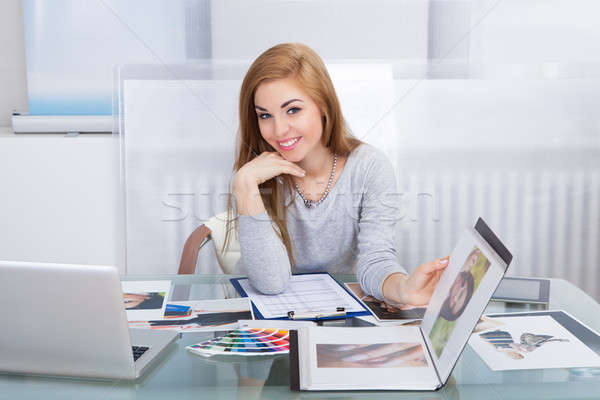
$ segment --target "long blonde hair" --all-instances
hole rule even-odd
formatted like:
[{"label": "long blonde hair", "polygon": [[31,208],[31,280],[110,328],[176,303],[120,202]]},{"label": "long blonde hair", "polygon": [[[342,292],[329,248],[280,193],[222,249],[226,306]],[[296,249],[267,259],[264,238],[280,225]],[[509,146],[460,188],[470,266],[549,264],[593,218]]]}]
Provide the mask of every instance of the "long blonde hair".
[{"label": "long blonde hair", "polygon": [[[239,129],[236,160],[233,171],[237,171],[244,165],[262,152],[272,152],[276,151],[262,136],[259,129],[254,100],[255,91],[262,82],[293,77],[299,85],[319,107],[323,114],[323,124],[322,143],[338,156],[347,157],[361,142],[352,135],[344,120],[337,95],[325,65],[316,52],[306,45],[299,43],[283,43],[266,50],[252,64],[246,74],[241,87],[239,102]],[[261,197],[268,215],[274,223],[274,229],[286,248],[292,269],[294,265],[291,240],[287,227],[287,208],[289,204],[284,204],[284,185],[290,190],[292,181],[289,176],[284,179],[285,185],[279,184],[275,178],[268,180],[259,186]],[[232,231],[237,228],[234,223],[232,191],[230,189],[228,199],[228,210],[227,231],[222,253],[226,251]]]}]

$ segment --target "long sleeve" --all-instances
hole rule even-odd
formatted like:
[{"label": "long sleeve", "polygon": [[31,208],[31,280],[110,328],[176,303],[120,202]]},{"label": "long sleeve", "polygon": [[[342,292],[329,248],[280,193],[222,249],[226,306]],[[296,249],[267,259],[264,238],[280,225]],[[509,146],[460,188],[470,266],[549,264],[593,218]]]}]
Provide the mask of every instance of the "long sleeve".
[{"label": "long sleeve", "polygon": [[291,271],[289,259],[284,245],[273,229],[273,224],[267,213],[263,213],[253,216],[239,215],[238,224],[241,258],[236,265],[236,271],[247,275],[253,287],[264,294],[276,294],[284,291],[290,279]]},{"label": "long sleeve", "polygon": [[358,250],[357,261],[357,277],[363,290],[367,293],[379,299],[383,299],[382,287],[385,280],[390,274],[398,272],[407,273],[399,264],[395,247],[395,227],[400,214],[399,205],[399,195],[396,188],[396,182],[392,165],[383,154],[374,162],[369,164],[364,181],[364,187],[359,210],[358,235],[357,246]]},{"label": "long sleeve", "polygon": [[[399,200],[393,168],[384,153],[364,143],[351,153],[342,172],[331,193],[317,208],[306,208],[299,195],[294,197],[288,211],[287,226],[294,250],[294,273],[327,271],[336,273],[353,271],[355,266],[358,279],[365,292],[382,300],[382,283],[391,274],[397,272],[407,273],[398,263],[394,237],[396,222],[399,217]],[[284,291],[290,279],[290,264],[286,249],[274,230],[272,221],[267,212],[254,216],[238,216],[238,230],[242,258],[236,266],[236,272],[247,275],[252,285],[263,294],[275,294]]]}]

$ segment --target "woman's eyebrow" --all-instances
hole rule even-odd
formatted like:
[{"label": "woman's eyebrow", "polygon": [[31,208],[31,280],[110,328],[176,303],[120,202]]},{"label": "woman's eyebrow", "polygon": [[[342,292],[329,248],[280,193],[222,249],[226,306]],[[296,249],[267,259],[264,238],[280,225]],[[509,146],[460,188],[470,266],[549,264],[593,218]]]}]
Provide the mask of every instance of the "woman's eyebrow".
[{"label": "woman's eyebrow", "polygon": [[[290,104],[291,103],[295,101],[297,101],[304,102],[300,99],[291,99],[283,103],[280,107],[283,108]],[[267,112],[268,110],[260,106],[256,105],[255,104],[255,108],[260,110],[261,111]]]},{"label": "woman's eyebrow", "polygon": [[290,104],[291,103],[295,101],[299,101],[302,102],[302,100],[300,99],[292,99],[290,100],[289,100],[285,102],[281,105],[281,108],[283,108]]}]

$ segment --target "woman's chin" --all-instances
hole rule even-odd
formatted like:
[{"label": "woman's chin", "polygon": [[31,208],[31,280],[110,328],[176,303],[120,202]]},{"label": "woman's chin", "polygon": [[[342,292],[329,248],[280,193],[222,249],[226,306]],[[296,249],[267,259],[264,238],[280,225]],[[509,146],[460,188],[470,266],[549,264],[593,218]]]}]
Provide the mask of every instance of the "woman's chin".
[{"label": "woman's chin", "polygon": [[297,163],[303,160],[304,159],[304,155],[299,152],[293,151],[279,151],[279,152],[283,158],[290,162]]}]

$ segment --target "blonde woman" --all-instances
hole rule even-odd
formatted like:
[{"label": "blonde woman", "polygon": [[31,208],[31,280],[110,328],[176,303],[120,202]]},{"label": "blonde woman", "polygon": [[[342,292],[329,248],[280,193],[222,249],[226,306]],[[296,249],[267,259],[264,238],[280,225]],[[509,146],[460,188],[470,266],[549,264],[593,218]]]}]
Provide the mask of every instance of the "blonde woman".
[{"label": "blonde woman", "polygon": [[355,272],[364,292],[386,302],[419,305],[426,304],[449,259],[445,258],[421,265],[410,275],[398,262],[394,241],[395,223],[399,215],[395,179],[392,165],[382,152],[353,137],[344,120],[338,99],[324,63],[312,49],[303,44],[287,43],[272,47],[259,56],[250,67],[242,83],[239,104],[240,130],[230,208],[229,236],[234,228],[238,230],[242,256],[236,267],[239,272],[247,275],[252,285],[264,294],[275,294],[284,291],[292,272],[313,272],[322,271],[348,273]]}]

